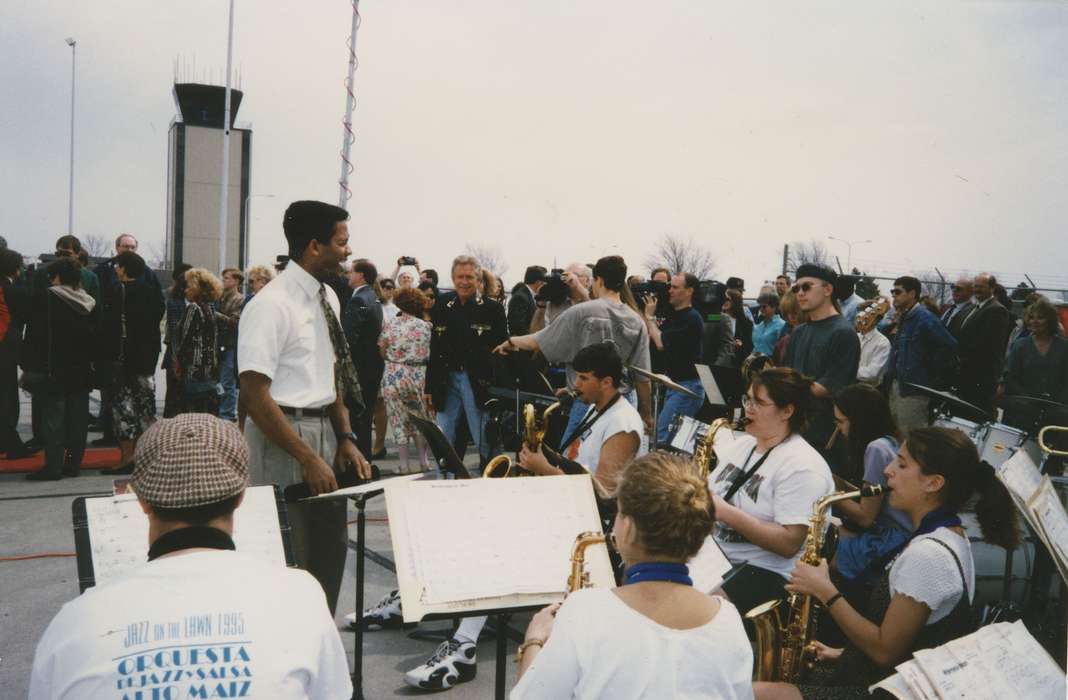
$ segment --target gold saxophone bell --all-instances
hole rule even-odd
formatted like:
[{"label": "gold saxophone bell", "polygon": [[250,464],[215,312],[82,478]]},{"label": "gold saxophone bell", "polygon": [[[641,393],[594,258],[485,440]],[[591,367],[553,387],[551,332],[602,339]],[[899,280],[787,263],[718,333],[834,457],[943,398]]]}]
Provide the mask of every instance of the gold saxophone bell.
[{"label": "gold saxophone bell", "polygon": [[513,475],[513,461],[510,456],[501,454],[490,460],[483,470],[482,478],[504,478]]},{"label": "gold saxophone bell", "polygon": [[1046,442],[1046,434],[1049,432],[1064,433],[1068,433],[1068,426],[1060,426],[1050,425],[1042,428],[1039,433],[1037,441],[1040,448],[1046,455],[1061,456],[1068,456],[1068,451],[1055,449]]},{"label": "gold saxophone bell", "polygon": [[[549,426],[549,419],[552,413],[560,407],[560,402],[555,402],[546,408],[539,420],[535,407],[531,404],[526,404],[523,409],[524,428],[523,433],[523,442],[531,452],[539,450]],[[507,455],[499,455],[491,460],[483,470],[483,478],[502,478],[522,476],[528,476],[532,474],[521,468]]]},{"label": "gold saxophone bell", "polygon": [[[815,662],[816,602],[811,596],[794,593],[784,599],[775,599],[756,606],[745,614],[745,618],[753,623],[756,639],[753,680],[758,681],[798,683]],[[826,535],[825,526],[831,506],[838,502],[883,495],[885,487],[865,483],[860,489],[833,493],[815,501],[800,561],[816,566],[821,557]]]}]

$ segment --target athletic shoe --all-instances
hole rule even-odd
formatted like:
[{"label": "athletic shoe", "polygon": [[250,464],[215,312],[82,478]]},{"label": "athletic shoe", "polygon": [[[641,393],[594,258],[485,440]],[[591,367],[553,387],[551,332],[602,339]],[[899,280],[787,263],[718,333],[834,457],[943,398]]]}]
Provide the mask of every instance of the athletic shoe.
[{"label": "athletic shoe", "polygon": [[405,682],[411,686],[426,690],[446,690],[457,684],[473,680],[477,672],[476,644],[451,639],[442,643],[426,663],[406,673],[404,677]]},{"label": "athletic shoe", "polygon": [[[362,617],[364,630],[375,631],[390,628],[400,628],[403,622],[401,602],[398,590],[393,590],[373,606],[364,610]],[[345,616],[350,629],[355,629],[357,613],[353,612]]]}]

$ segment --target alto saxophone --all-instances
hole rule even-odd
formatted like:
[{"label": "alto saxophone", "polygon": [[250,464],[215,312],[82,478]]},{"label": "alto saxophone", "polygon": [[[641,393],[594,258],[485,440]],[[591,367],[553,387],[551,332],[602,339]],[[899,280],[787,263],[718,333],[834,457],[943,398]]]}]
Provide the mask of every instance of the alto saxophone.
[{"label": "alto saxophone", "polygon": [[[529,450],[533,452],[539,449],[549,426],[549,417],[560,407],[561,403],[557,401],[546,408],[539,420],[535,407],[531,404],[526,404],[523,411],[524,427],[523,433],[524,437],[523,441]],[[498,478],[520,476],[530,476],[531,474],[515,465],[511,457],[505,454],[496,456],[487,464],[483,471],[483,478]]]},{"label": "alto saxophone", "polygon": [[[815,661],[816,602],[811,596],[793,593],[785,600],[775,599],[756,606],[744,616],[753,623],[756,634],[756,648],[754,680],[763,681],[797,683]],[[837,502],[883,495],[884,487],[865,483],[859,490],[832,493],[816,501],[809,519],[809,528],[800,560],[811,565],[818,565],[825,542],[825,524],[830,507]]]},{"label": "alto saxophone", "polygon": [[583,588],[590,587],[589,572],[585,570],[585,550],[590,546],[606,542],[606,535],[599,533],[588,531],[578,535],[573,546],[570,561],[571,569],[567,584],[567,592],[571,593]]},{"label": "alto saxophone", "polygon": [[693,456],[693,463],[701,479],[706,482],[711,469],[711,462],[714,452],[714,445],[715,437],[718,431],[725,428],[730,429],[731,425],[730,420],[722,417],[712,422],[704,436],[696,447]]}]

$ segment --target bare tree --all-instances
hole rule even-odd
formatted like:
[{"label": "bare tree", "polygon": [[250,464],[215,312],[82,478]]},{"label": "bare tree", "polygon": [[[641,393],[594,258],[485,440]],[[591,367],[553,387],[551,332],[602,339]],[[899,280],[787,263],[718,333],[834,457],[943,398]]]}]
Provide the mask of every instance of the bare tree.
[{"label": "bare tree", "polygon": [[499,247],[487,244],[468,242],[465,246],[465,254],[475,257],[479,262],[482,267],[488,269],[496,278],[500,279],[508,271],[509,266],[504,259],[503,253]]},{"label": "bare tree", "polygon": [[169,267],[166,257],[157,247],[154,243],[146,242],[145,244],[144,258],[149,267],[155,270],[161,270],[168,269]]},{"label": "bare tree", "polygon": [[112,242],[108,239],[99,235],[94,234],[85,236],[81,241],[82,247],[91,257],[109,257],[112,253]]},{"label": "bare tree", "polygon": [[798,267],[803,264],[815,264],[825,267],[832,267],[833,258],[824,243],[816,239],[811,239],[807,242],[795,242],[790,244],[787,266],[787,272],[794,275]]},{"label": "bare tree", "polygon": [[706,279],[712,276],[716,266],[713,253],[691,237],[685,238],[671,234],[663,234],[656,243],[652,253],[645,258],[645,266],[650,270],[660,267],[667,267],[672,273],[689,272],[701,279]]}]

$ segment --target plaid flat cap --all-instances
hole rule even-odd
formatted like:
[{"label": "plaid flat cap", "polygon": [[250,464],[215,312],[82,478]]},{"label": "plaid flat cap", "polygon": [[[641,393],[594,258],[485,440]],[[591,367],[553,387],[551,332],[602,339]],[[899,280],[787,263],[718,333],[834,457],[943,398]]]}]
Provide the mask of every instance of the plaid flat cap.
[{"label": "plaid flat cap", "polygon": [[132,476],[133,490],[148,504],[165,508],[189,508],[218,502],[239,494],[247,487],[249,455],[244,437],[234,424],[204,413],[191,413],[156,421],[140,438],[134,456],[135,467]]}]

